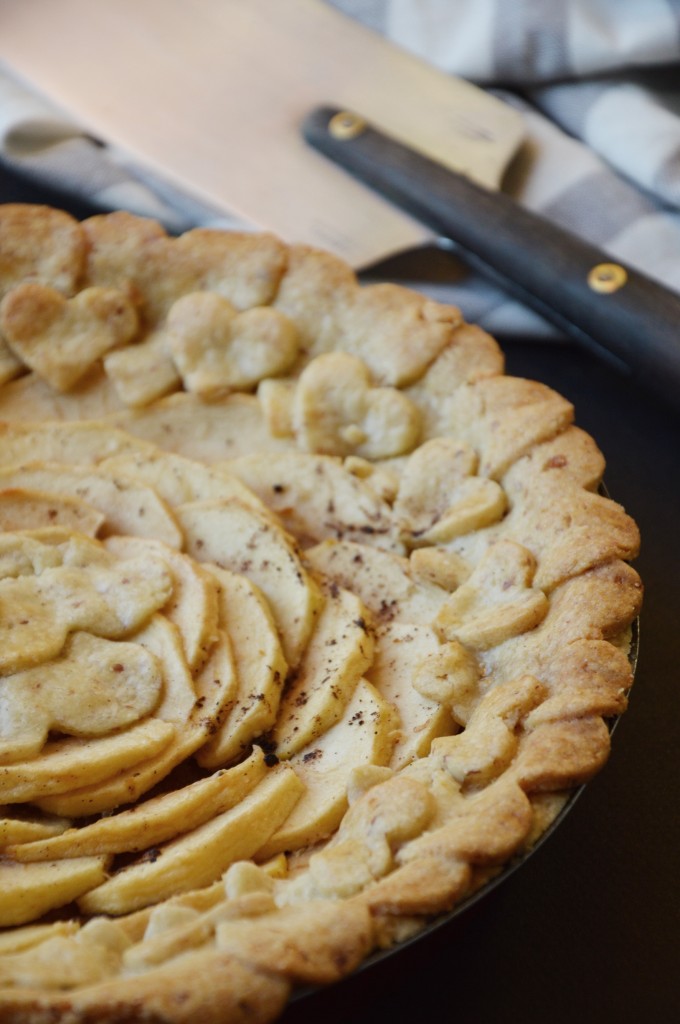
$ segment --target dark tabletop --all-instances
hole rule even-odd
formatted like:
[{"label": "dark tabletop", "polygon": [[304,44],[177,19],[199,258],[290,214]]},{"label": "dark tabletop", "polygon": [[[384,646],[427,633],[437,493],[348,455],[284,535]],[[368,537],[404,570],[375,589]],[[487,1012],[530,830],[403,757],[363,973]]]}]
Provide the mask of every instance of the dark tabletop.
[{"label": "dark tabletop", "polygon": [[[587,786],[559,826],[525,863],[485,896],[438,929],[330,990],[295,1001],[281,1019],[283,1024],[401,1024],[405,1022],[459,1024],[668,1024],[680,1020],[680,819],[678,795],[680,743],[680,418],[587,353],[567,344],[502,341],[509,373],[545,382],[576,404],[576,422],[595,437],[607,459],[606,484],[610,493],[638,521],[644,542],[636,566],[645,583],[645,601],[641,620],[639,661],[629,709],[614,731],[611,759],[597,778]],[[91,212],[86,206],[0,173],[0,201],[52,202],[82,216]]]}]

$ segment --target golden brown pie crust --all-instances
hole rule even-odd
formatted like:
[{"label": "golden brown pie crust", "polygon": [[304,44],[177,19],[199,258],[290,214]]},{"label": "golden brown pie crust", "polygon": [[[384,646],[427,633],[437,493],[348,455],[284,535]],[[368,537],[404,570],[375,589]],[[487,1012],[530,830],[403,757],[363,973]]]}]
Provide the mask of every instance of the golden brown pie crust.
[{"label": "golden brown pie crust", "polygon": [[78,221],[46,206],[0,207],[0,627],[4,649],[0,671],[0,1014],[6,1022],[267,1022],[279,1015],[296,985],[329,984],[354,970],[371,952],[411,935],[464,899],[539,838],[574,789],[601,769],[610,751],[608,720],[624,711],[631,681],[630,630],[640,608],[642,584],[628,563],[638,553],[638,528],[620,506],[599,492],[605,462],[593,439],[574,425],[572,405],[544,384],[506,376],[497,342],[455,310],[388,283],[361,287],[349,267],[330,255],[268,236],[198,230],[171,239],[158,224],[121,212]]}]

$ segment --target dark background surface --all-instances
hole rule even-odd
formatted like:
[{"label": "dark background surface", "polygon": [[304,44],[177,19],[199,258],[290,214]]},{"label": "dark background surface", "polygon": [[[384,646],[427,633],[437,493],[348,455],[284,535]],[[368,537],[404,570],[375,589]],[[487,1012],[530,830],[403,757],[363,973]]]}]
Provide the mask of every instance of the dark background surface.
[{"label": "dark background surface", "polygon": [[[509,373],[546,382],[576,404],[576,423],[594,435],[607,459],[606,484],[610,493],[638,521],[644,542],[636,566],[645,584],[638,667],[630,705],[614,732],[611,758],[601,774],[589,784],[555,831],[526,862],[482,898],[441,927],[339,985],[297,1000],[284,1014],[281,1024],[400,1024],[413,1021],[464,1024],[625,1024],[670,1024],[680,1020],[680,818],[678,792],[680,744],[680,417],[587,353],[568,345],[502,341]],[[81,216],[93,212],[87,207],[0,171],[0,201],[50,202]]]}]

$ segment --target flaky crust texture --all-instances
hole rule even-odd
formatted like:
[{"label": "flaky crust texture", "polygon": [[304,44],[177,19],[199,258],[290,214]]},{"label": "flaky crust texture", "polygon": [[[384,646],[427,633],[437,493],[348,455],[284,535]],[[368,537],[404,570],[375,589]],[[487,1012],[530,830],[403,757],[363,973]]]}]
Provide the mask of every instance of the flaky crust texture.
[{"label": "flaky crust texture", "polygon": [[534,844],[576,787],[600,771],[609,753],[609,721],[624,712],[632,679],[629,637],[641,603],[637,527],[623,508],[600,492],[605,462],[594,441],[574,424],[572,405],[544,384],[506,376],[497,342],[451,308],[391,284],[361,286],[347,265],[325,253],[262,235],[195,230],[173,239],[155,222],[116,212],[79,222],[47,206],[0,206],[0,1018],[10,1024],[219,1024],[274,1021],[297,986],[329,984],[355,970],[374,950],[392,945],[449,911]]}]

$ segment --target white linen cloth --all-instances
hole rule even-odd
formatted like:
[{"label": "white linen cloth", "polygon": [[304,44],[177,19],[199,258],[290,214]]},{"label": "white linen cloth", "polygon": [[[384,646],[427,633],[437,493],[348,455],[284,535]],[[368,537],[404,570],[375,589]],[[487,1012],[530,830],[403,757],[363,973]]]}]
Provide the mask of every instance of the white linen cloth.
[{"label": "white linen cloth", "polygon": [[[495,92],[520,110],[526,122],[529,156],[511,185],[517,200],[680,293],[680,0],[325,0],[443,71],[459,75]],[[119,153],[84,133],[44,101],[0,72],[0,160],[12,169],[106,208],[123,208],[159,219],[171,230],[180,231],[195,225],[228,226],[236,224],[227,211],[217,211],[151,177],[141,167],[128,165]],[[467,318],[500,335],[554,336],[549,325],[471,272],[452,284],[424,285],[437,298],[459,304]]]}]

